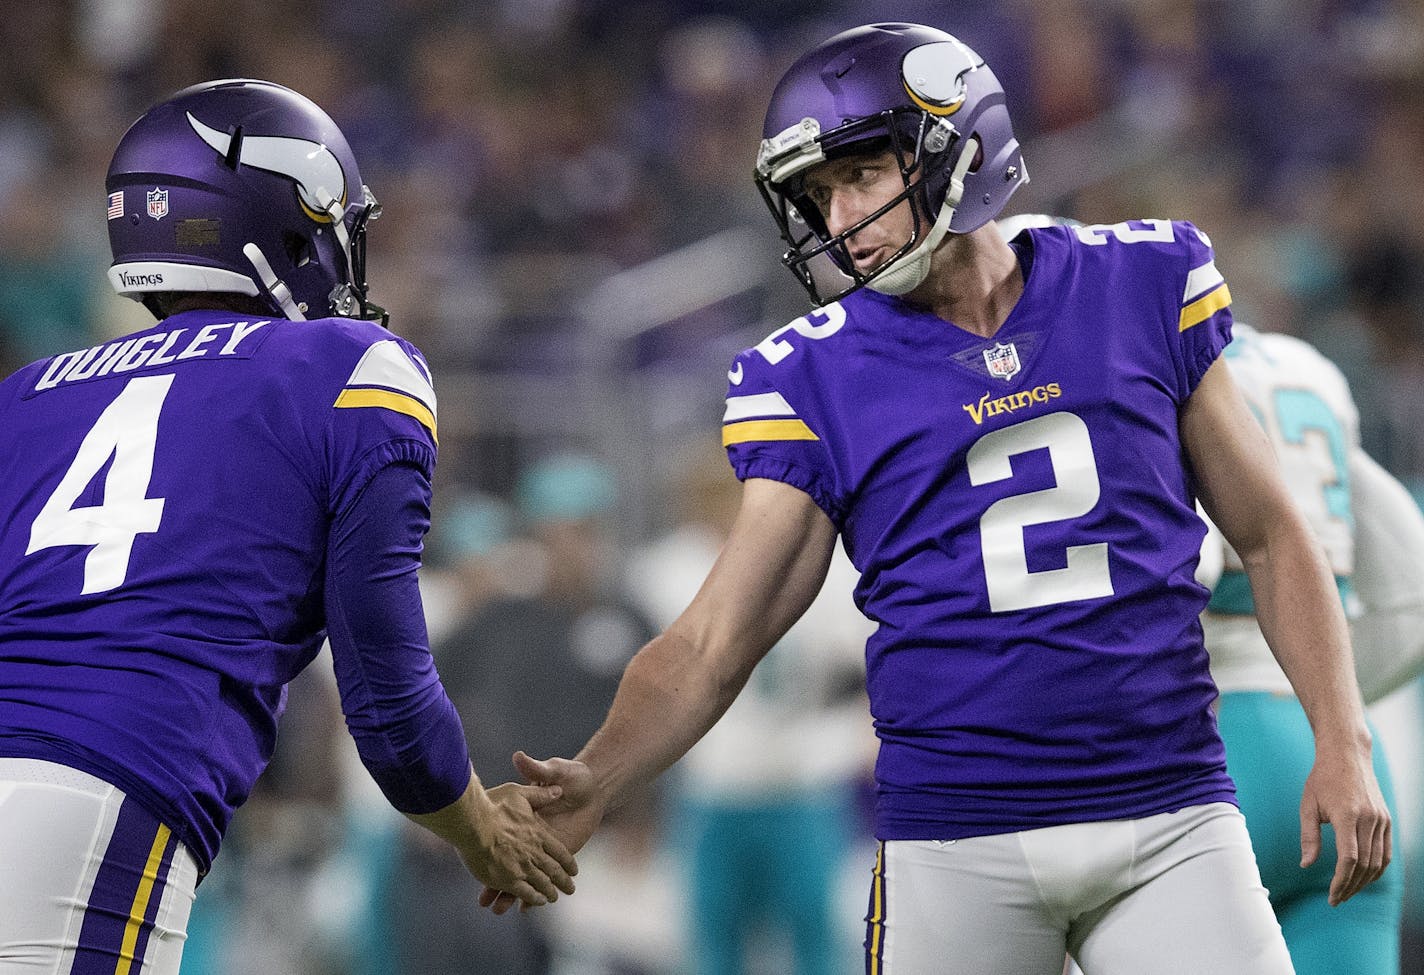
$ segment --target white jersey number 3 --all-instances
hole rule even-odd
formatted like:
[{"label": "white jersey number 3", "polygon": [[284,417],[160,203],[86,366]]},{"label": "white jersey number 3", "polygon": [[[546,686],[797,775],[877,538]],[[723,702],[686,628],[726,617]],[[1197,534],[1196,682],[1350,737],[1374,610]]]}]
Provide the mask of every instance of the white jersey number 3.
[{"label": "white jersey number 3", "polygon": [[[130,379],[116,399],[108,405],[81,442],[73,461],[31,526],[27,555],[47,548],[65,546],[93,546],[86,558],[82,594],[93,594],[113,590],[125,581],[135,535],[158,531],[165,499],[146,497],[153,468],[159,414],[174,377],[165,375]],[[113,460],[105,477],[102,503],[95,506],[75,507],[80,496],[112,456]]]},{"label": "white jersey number 3", "polygon": [[1011,457],[1038,449],[1047,449],[1057,483],[1055,487],[1000,499],[988,507],[981,519],[980,530],[985,576],[991,611],[1004,612],[1111,595],[1113,591],[1108,564],[1107,543],[1068,546],[1064,568],[1036,571],[1028,570],[1024,533],[1025,527],[1079,517],[1091,511],[1100,498],[1100,484],[1087,425],[1075,414],[1058,411],[984,435],[968,451],[967,464],[971,483],[977,486],[1012,478]]}]

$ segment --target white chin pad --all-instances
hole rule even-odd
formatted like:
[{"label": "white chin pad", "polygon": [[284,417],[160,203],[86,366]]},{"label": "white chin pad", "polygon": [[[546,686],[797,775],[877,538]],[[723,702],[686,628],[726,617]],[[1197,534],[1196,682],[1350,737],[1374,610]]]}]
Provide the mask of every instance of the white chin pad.
[{"label": "white chin pad", "polygon": [[915,289],[925,280],[929,272],[932,253],[931,248],[922,245],[909,254],[900,258],[886,270],[867,283],[866,287],[881,293],[894,296],[903,295]]},{"label": "white chin pad", "polygon": [[892,262],[887,268],[867,283],[866,287],[888,295],[899,296],[915,289],[925,280],[929,273],[933,254],[945,237],[954,212],[955,201],[942,207],[940,216],[922,242],[909,253]]}]

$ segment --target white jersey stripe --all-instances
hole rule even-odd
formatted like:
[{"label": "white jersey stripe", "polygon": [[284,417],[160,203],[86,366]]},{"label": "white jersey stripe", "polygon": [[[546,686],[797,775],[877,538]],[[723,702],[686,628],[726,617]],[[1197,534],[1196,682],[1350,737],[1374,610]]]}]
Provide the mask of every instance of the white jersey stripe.
[{"label": "white jersey stripe", "polygon": [[1213,261],[1194,269],[1189,273],[1182,301],[1184,306],[1188,304],[1194,299],[1217,287],[1225,281]]},{"label": "white jersey stripe", "polygon": [[435,391],[424,373],[398,343],[391,339],[372,344],[357,364],[347,383],[347,387],[376,386],[397,391],[419,401],[435,416],[437,412]]},{"label": "white jersey stripe", "polygon": [[795,411],[780,393],[774,391],[763,393],[729,397],[726,402],[726,410],[722,422],[727,423],[754,417],[793,417],[797,415]]}]

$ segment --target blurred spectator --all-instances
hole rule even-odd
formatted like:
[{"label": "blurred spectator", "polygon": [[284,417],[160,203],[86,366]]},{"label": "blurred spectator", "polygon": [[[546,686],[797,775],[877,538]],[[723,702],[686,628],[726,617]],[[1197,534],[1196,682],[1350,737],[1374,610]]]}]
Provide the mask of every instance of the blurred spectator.
[{"label": "blurred spectator", "polygon": [[497,594],[520,590],[516,578],[511,578],[519,546],[515,538],[515,512],[513,506],[499,497],[481,491],[459,490],[448,500],[437,500],[432,519],[421,585],[428,634],[432,644],[439,647],[451,627],[469,617]]},{"label": "blurred spectator", "polygon": [[[462,615],[432,645],[447,692],[464,718],[474,765],[483,779],[496,782],[513,777],[510,757],[517,748],[538,756],[568,753],[595,731],[610,704],[625,662],[653,635],[649,622],[615,593],[619,572],[608,524],[617,499],[616,482],[608,467],[584,454],[565,453],[538,460],[518,480],[514,506],[525,531],[537,544],[537,565],[523,567],[541,579],[535,592],[500,591],[471,601]],[[514,913],[498,917],[477,907],[478,886],[455,860],[411,830],[404,830],[389,902],[400,953],[396,969],[406,975],[443,975],[476,971],[514,975],[549,971],[552,949],[544,926],[550,912]],[[478,565],[489,540],[500,540],[499,508],[465,499],[440,524],[440,545],[463,548],[461,574],[487,584],[490,564]]]},{"label": "blurred spectator", "polygon": [[67,200],[55,198],[38,172],[14,185],[0,208],[0,294],[5,295],[0,307],[0,332],[25,362],[71,348],[82,348],[91,341],[94,294],[73,282],[92,280],[91,261],[64,233]]},{"label": "blurred spectator", "polygon": [[[183,961],[183,975],[243,975],[258,971],[272,975],[384,975],[395,970],[391,925],[383,903],[391,872],[394,836],[405,820],[388,808],[363,768],[343,727],[338,694],[329,662],[317,662],[291,683],[274,758],[238,817],[192,911]],[[443,860],[459,862],[449,849],[437,841]]]}]

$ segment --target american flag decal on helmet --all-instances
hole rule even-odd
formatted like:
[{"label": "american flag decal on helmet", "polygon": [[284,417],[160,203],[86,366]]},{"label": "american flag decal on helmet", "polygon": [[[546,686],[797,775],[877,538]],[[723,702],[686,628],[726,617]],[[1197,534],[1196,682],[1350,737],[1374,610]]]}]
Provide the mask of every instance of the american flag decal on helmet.
[{"label": "american flag decal on helmet", "polygon": [[107,218],[110,220],[123,217],[124,211],[124,195],[122,190],[111,193],[108,197]]}]

